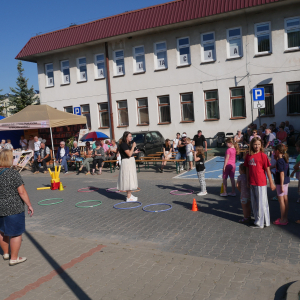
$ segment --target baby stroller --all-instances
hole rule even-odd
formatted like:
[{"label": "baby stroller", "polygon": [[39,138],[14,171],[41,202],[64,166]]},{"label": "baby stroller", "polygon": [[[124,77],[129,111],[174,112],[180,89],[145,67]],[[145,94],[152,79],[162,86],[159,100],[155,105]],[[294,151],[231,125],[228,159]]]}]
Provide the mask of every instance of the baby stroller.
[{"label": "baby stroller", "polygon": [[216,134],[217,138],[217,147],[221,147],[225,140],[225,132],[219,132]]}]

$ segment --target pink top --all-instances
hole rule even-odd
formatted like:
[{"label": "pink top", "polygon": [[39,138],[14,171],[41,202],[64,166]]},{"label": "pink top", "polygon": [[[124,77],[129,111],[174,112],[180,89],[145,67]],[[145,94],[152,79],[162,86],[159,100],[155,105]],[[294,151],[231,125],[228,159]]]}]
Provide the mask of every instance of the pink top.
[{"label": "pink top", "polygon": [[241,199],[245,198],[249,199],[250,197],[250,188],[248,188],[247,183],[247,178],[246,174],[241,174],[240,176],[239,174],[237,181],[239,184],[241,188],[241,193],[240,197]]},{"label": "pink top", "polygon": [[227,148],[226,152],[225,153],[225,159],[227,155],[229,155],[229,159],[227,165],[235,165],[236,161],[236,151],[234,147],[232,148]]},{"label": "pink top", "polygon": [[107,152],[109,149],[108,145],[106,144],[103,145],[104,152]]}]

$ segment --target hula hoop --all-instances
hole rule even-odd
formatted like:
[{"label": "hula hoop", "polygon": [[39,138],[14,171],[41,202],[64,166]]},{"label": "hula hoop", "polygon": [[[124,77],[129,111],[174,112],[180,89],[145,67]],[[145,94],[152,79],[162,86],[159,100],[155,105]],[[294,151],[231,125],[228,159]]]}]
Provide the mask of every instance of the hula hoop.
[{"label": "hula hoop", "polygon": [[[127,191],[118,190],[117,187],[112,188],[106,189],[107,192],[116,193],[126,192]],[[142,190],[138,187],[138,189],[134,191],[130,191],[133,192],[138,192]]]},{"label": "hula hoop", "polygon": [[[145,212],[162,212],[167,211],[172,209],[172,205],[171,204],[161,203],[155,203],[157,204],[152,204],[144,206],[143,209]],[[154,211],[150,210],[146,210],[145,208],[150,206],[154,206],[155,205],[165,205],[170,206],[170,208],[163,210]]]},{"label": "hula hoop", "polygon": [[[38,202],[38,205],[45,206],[58,204],[64,201],[64,199],[60,198],[51,198],[49,199],[45,199]],[[63,200],[61,201],[52,203],[42,204],[41,203],[45,201],[49,201],[50,200]]]},{"label": "hula hoop", "polygon": [[[128,209],[132,209],[137,208],[143,205],[142,204],[141,202],[121,202],[116,204],[113,206],[115,209],[122,209],[123,210]],[[120,208],[115,206],[122,204],[126,204],[124,203],[139,203],[140,205],[132,207],[124,208]]]},{"label": "hula hoop", "polygon": [[[84,187],[86,188],[82,188],[78,190],[78,192],[87,193],[97,191],[99,190],[99,188],[91,187]],[[84,190],[88,189],[90,189],[88,191],[84,191]]]},{"label": "hula hoop", "polygon": [[[188,189],[179,189],[177,190],[173,190],[169,193],[172,195],[186,195],[193,194],[194,192],[194,190]],[[187,192],[183,194],[175,193],[177,192],[181,192],[182,190],[182,192],[187,191]]]},{"label": "hula hoop", "polygon": [[[102,204],[103,203],[99,200],[85,200],[87,201],[82,201],[75,204],[76,207],[81,208],[90,208],[98,206]],[[98,204],[89,206],[81,206],[77,204],[85,203],[87,202],[99,202]]]}]

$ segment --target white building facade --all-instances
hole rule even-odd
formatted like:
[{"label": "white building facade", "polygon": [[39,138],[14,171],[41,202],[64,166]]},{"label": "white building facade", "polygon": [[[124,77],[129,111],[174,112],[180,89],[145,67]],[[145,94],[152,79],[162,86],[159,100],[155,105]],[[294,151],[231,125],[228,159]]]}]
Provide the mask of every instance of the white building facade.
[{"label": "white building facade", "polygon": [[[235,132],[239,129],[245,129],[252,121],[258,124],[258,110],[252,108],[251,90],[256,87],[265,87],[266,107],[261,112],[261,123],[279,122],[288,120],[300,131],[300,1],[284,1],[225,13],[141,31],[121,35],[33,55],[28,59],[21,56],[21,59],[33,61],[37,63],[41,104],[47,104],[60,110],[73,113],[75,107],[81,107],[82,114],[88,117],[88,126],[93,130],[100,130],[111,136],[110,122],[113,118],[115,138],[120,138],[125,130],[133,132],[148,130],[159,130],[165,138],[172,138],[178,132],[186,132],[191,138],[200,128],[207,137],[213,137],[218,132]],[[110,100],[112,109],[110,118]]]}]

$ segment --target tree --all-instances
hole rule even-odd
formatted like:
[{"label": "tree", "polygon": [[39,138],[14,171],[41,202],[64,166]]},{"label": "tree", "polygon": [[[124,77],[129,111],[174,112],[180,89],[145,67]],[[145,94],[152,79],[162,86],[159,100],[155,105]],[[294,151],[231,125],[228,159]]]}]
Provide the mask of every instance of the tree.
[{"label": "tree", "polygon": [[19,75],[16,82],[17,86],[16,88],[11,88],[10,86],[10,89],[13,94],[9,96],[9,105],[11,108],[12,106],[11,111],[13,114],[18,112],[22,110],[26,107],[33,104],[40,104],[39,97],[36,96],[33,86],[29,89],[27,84],[29,80],[25,78],[23,74],[24,70],[22,67],[22,63],[23,62],[19,61],[17,67],[18,73]]},{"label": "tree", "polygon": [[3,116],[3,112],[5,108],[3,101],[4,99],[4,95],[1,94],[2,90],[1,88],[0,93],[0,115]]}]

